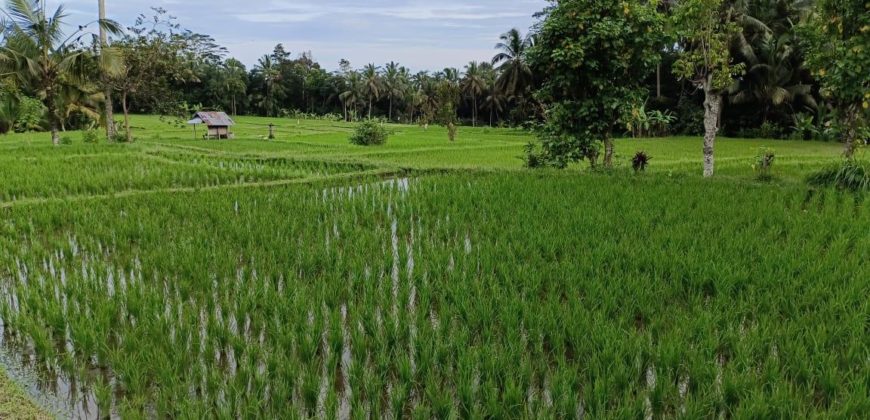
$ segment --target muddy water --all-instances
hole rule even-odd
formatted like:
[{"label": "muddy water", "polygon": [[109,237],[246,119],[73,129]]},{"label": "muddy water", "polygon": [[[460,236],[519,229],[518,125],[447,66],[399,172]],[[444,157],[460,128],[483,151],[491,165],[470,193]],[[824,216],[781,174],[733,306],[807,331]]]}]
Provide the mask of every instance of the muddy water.
[{"label": "muddy water", "polygon": [[54,369],[50,370],[38,362],[33,350],[25,343],[18,342],[5,327],[5,323],[0,319],[0,364],[10,379],[21,387],[32,400],[51,414],[59,418],[68,419],[85,420],[109,418],[113,419],[120,418],[114,410],[110,413],[100,413],[93,390],[84,388],[76,379],[67,377]]}]

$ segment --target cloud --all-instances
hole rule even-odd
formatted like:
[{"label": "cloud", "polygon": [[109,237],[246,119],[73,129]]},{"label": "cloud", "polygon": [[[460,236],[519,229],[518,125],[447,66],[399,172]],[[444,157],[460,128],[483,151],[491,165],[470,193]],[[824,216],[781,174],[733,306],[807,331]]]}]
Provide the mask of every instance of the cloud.
[{"label": "cloud", "polygon": [[[150,0],[107,0],[109,17],[124,25],[131,25],[139,14],[151,15],[151,6],[158,5],[168,10],[182,26],[195,32],[211,35],[229,50],[231,55],[251,66],[263,55],[271,52],[275,44],[282,43],[292,52],[311,51],[326,69],[335,69],[340,58],[349,58],[356,67],[370,62],[383,63],[394,60],[416,70],[437,70],[446,66],[460,67],[472,60],[485,60],[492,56],[499,35],[514,26],[525,32],[534,22],[532,15],[547,6],[547,0],[252,0],[241,2],[237,0],[166,0],[156,3]],[[64,2],[70,12],[70,28],[94,20],[98,3],[93,0],[46,0],[50,9]]]}]

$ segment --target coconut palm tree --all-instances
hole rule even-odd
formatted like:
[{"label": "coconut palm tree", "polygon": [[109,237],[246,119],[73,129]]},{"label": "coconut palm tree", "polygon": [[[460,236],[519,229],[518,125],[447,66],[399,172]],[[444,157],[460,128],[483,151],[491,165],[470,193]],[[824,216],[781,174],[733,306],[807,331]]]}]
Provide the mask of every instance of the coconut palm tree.
[{"label": "coconut palm tree", "polygon": [[728,92],[730,103],[741,104],[753,103],[757,104],[763,121],[767,121],[774,110],[782,106],[790,106],[797,104],[803,105],[808,112],[817,110],[817,104],[812,94],[812,85],[802,83],[800,72],[800,60],[796,56],[796,48],[788,34],[784,34],[777,37],[772,35],[766,37],[760,41],[751,55],[744,55],[747,67],[746,72],[742,78],[734,83]]},{"label": "coconut palm tree", "polygon": [[265,91],[262,99],[259,105],[265,112],[267,116],[274,116],[276,112],[277,106],[276,96],[280,87],[280,82],[282,78],[280,66],[273,61],[272,57],[268,55],[263,55],[259,60],[253,70],[255,75],[263,79],[265,87]]},{"label": "coconut palm tree", "polygon": [[406,87],[403,78],[403,73],[407,74],[407,69],[400,67],[396,62],[391,62],[386,65],[383,80],[382,86],[386,95],[389,99],[389,110],[388,117],[391,122],[393,119],[393,106],[394,98],[400,98],[404,95]]},{"label": "coconut palm tree", "polygon": [[485,98],[483,105],[484,108],[489,111],[490,127],[492,127],[494,122],[494,117],[499,119],[499,113],[504,110],[507,99],[498,89],[491,88],[488,94]]},{"label": "coconut palm tree", "polygon": [[363,77],[363,90],[368,100],[368,118],[371,118],[372,112],[373,102],[381,97],[381,93],[383,88],[383,84],[377,67],[373,64],[368,64],[363,70],[362,79]]},{"label": "coconut palm tree", "polygon": [[[117,133],[115,125],[113,109],[112,92],[112,87],[109,79],[111,75],[107,74],[102,74],[104,110],[105,122],[107,138],[111,141],[116,138]],[[100,39],[100,50],[101,52],[109,47],[108,40],[108,32],[100,25],[99,35]],[[106,20],[106,4],[105,0],[98,0],[98,16],[100,20]]]},{"label": "coconut palm tree", "polygon": [[483,93],[486,88],[486,83],[485,76],[480,64],[476,61],[472,61],[465,67],[465,75],[461,83],[463,93],[469,96],[472,101],[472,114],[473,126],[476,127],[478,108],[478,97]]},{"label": "coconut palm tree", "polygon": [[524,96],[532,81],[532,71],[527,61],[527,53],[534,45],[534,38],[530,35],[523,37],[518,29],[513,29],[501,35],[499,43],[495,47],[499,52],[492,58],[492,66],[498,65],[500,75],[497,80],[497,86],[505,95],[513,97]]},{"label": "coconut palm tree", "polygon": [[[50,16],[37,0],[8,0],[6,9],[2,11],[8,21],[5,30],[6,44],[0,48],[0,65],[5,73],[13,75],[23,87],[36,93],[46,107],[52,141],[57,146],[60,142],[59,130],[62,116],[59,108],[58,97],[65,85],[81,83],[89,76],[88,61],[93,58],[91,51],[77,48],[77,44],[88,34],[88,25],[81,26],[68,37],[64,37],[64,20],[67,16],[62,4]],[[114,73],[120,71],[121,65],[115,53],[104,47],[99,62],[103,70]],[[120,28],[116,23],[103,19],[93,21],[102,29],[111,33],[120,33]]]},{"label": "coconut palm tree", "polygon": [[350,71],[347,75],[344,90],[339,94],[339,98],[343,105],[345,113],[345,120],[349,122],[350,118],[348,108],[352,107],[354,116],[357,114],[357,106],[361,100],[362,88],[363,83],[362,76],[357,71]]}]

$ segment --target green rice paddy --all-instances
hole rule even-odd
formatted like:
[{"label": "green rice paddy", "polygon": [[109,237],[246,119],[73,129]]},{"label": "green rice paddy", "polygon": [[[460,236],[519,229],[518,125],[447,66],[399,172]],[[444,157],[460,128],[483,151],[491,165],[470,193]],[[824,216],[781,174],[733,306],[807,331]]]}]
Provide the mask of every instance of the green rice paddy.
[{"label": "green rice paddy", "polygon": [[[583,418],[731,417],[736,418],[857,418],[870,411],[870,214],[865,195],[807,188],[802,180],[809,172],[839,158],[839,144],[723,139],[717,145],[720,176],[711,182],[700,178],[700,139],[680,138],[617,141],[619,167],[613,173],[588,173],[578,166],[562,172],[523,170],[520,156],[531,135],[508,129],[462,128],[455,144],[440,127],[396,126],[387,146],[363,149],[346,142],[353,125],[335,122],[239,118],[236,141],[207,141],[150,117],[138,117],[137,143],[126,145],[86,145],[72,132],[73,145],[52,148],[43,133],[0,138],[0,312],[3,346],[18,364],[39,373],[41,389],[73,402],[49,408],[65,416],[143,418]],[[751,163],[762,145],[777,150],[773,183],[755,182]],[[627,161],[639,149],[654,156],[649,174],[632,175]],[[278,125],[278,140],[264,140],[270,121]]]}]

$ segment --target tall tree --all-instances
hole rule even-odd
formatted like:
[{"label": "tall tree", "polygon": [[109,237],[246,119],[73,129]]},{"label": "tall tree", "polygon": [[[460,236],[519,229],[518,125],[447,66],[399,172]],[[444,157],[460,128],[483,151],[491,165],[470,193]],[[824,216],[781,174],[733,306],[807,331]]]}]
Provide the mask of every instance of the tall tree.
[{"label": "tall tree", "polygon": [[729,48],[732,38],[742,30],[735,20],[736,14],[734,8],[724,0],[681,0],[673,10],[673,21],[681,48],[679,56],[673,67],[674,72],[678,77],[690,81],[705,93],[704,108],[704,143],[703,147],[704,165],[704,177],[714,176],[714,147],[719,128],[725,90],[732,85],[735,76],[743,73],[745,65],[733,63]]},{"label": "tall tree", "polygon": [[534,45],[534,38],[531,34],[523,37],[518,29],[512,29],[500,36],[500,41],[495,48],[500,51],[492,58],[492,66],[498,66],[500,74],[496,84],[506,95],[515,97],[524,95],[531,84],[533,74],[527,60],[527,53]]},{"label": "tall tree", "polygon": [[362,77],[357,71],[349,71],[346,76],[346,81],[344,86],[344,90],[340,93],[339,98],[343,105],[345,114],[345,120],[350,121],[351,113],[348,111],[351,106],[353,113],[351,114],[355,116],[359,113],[357,111],[358,105],[361,99],[363,82]]},{"label": "tall tree", "polygon": [[277,96],[281,87],[279,83],[282,78],[280,69],[271,56],[266,55],[260,58],[257,64],[254,68],[254,74],[260,77],[264,83],[264,93],[259,105],[265,112],[267,116],[273,116],[277,115],[278,104],[277,103]]},{"label": "tall tree", "polygon": [[647,90],[643,81],[654,71],[664,44],[663,31],[663,16],[647,1],[637,0],[618,3],[608,0],[564,0],[555,3],[549,11],[538,35],[538,41],[530,57],[534,66],[547,76],[538,97],[550,107],[541,137],[545,161],[558,167],[564,167],[570,162],[586,158],[595,163],[599,141],[605,145],[605,166],[611,166],[614,153],[613,130],[623,124],[632,107],[642,102]]},{"label": "tall tree", "polygon": [[477,118],[479,109],[478,104],[478,98],[482,95],[486,88],[486,82],[484,72],[479,62],[472,61],[465,67],[465,74],[462,83],[462,90],[472,101],[472,116],[473,126],[476,127]]},{"label": "tall tree", "polygon": [[[109,80],[110,75],[103,73],[102,77],[104,101],[104,105],[105,109],[104,114],[107,138],[112,142],[116,137],[116,130],[114,118],[114,113],[112,97],[112,87]],[[108,32],[101,24],[99,30],[101,56],[108,47]],[[99,20],[104,21],[107,19],[106,14],[106,4],[105,0],[99,0],[98,8]]]},{"label": "tall tree", "polygon": [[820,83],[822,96],[833,104],[840,112],[841,123],[844,129],[845,157],[853,158],[859,140],[858,135],[862,127],[866,125],[870,111],[870,29],[870,3],[865,0],[819,0],[814,12],[802,26],[801,31],[804,37],[806,47],[806,61]]},{"label": "tall tree", "polygon": [[[90,50],[76,48],[76,44],[87,34],[87,26],[82,26],[68,37],[64,37],[63,22],[67,16],[62,4],[49,16],[37,0],[8,0],[6,14],[9,19],[4,32],[6,43],[0,50],[0,64],[7,73],[14,74],[20,84],[38,95],[47,109],[52,141],[57,146],[60,142],[59,131],[61,124],[58,96],[65,85],[83,82],[88,76],[88,61],[92,58]],[[99,61],[106,71],[115,71],[119,63],[104,52],[104,58]],[[96,20],[98,25],[108,31],[115,33],[120,33],[119,25],[107,20]]]},{"label": "tall tree", "polygon": [[389,121],[393,122],[393,108],[394,98],[401,97],[404,93],[404,88],[401,75],[402,69],[396,62],[391,62],[386,65],[382,85],[389,102],[389,108],[388,117]]},{"label": "tall tree", "polygon": [[382,87],[382,81],[377,67],[373,64],[367,64],[363,70],[363,86],[366,97],[368,101],[368,118],[372,118],[372,112],[373,102],[381,97]]}]

